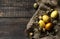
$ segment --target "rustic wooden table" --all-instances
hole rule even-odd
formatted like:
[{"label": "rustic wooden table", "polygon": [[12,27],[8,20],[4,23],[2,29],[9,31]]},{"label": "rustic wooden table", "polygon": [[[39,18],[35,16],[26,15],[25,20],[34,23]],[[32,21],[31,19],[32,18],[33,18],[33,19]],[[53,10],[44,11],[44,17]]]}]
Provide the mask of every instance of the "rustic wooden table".
[{"label": "rustic wooden table", "polygon": [[34,13],[35,11],[32,5],[33,5],[33,4],[35,0],[0,0],[0,39],[26,39],[24,31],[26,27],[26,25]]}]

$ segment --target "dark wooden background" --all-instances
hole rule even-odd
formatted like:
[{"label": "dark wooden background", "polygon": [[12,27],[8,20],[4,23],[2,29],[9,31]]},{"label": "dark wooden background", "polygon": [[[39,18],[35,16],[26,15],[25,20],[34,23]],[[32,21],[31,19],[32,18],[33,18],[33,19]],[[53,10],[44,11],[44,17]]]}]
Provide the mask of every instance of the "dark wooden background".
[{"label": "dark wooden background", "polygon": [[34,8],[33,7],[33,3],[36,1],[34,0],[0,0],[0,39],[26,39],[24,30],[25,30],[27,24],[32,16],[35,12]]}]

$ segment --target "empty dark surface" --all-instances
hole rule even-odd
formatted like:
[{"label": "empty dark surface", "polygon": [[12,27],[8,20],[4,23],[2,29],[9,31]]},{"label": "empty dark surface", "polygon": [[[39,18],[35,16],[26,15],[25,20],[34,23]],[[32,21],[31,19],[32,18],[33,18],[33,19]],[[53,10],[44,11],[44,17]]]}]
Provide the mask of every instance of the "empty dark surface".
[{"label": "empty dark surface", "polygon": [[27,24],[30,19],[34,13],[35,11],[33,7],[33,4],[35,0],[0,0],[0,39],[26,39],[24,30],[25,30]]}]

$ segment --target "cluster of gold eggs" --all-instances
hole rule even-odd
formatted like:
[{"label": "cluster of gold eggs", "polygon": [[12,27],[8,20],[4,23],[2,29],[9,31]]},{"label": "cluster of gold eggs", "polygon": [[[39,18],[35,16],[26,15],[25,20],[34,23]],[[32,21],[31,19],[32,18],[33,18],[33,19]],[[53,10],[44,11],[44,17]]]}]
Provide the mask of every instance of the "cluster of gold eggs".
[{"label": "cluster of gold eggs", "polygon": [[[38,22],[37,24],[39,25],[39,29],[43,30],[42,29],[45,31],[46,29],[47,31],[51,30],[52,26],[53,28],[53,22],[52,24],[51,19],[53,19],[57,18],[58,14],[58,10],[53,10],[48,16],[48,12],[47,14],[43,14],[41,17],[41,15],[36,18],[36,20],[38,17],[39,21],[37,19]],[[33,5],[34,9],[37,9],[39,5],[37,3],[33,3],[35,4]],[[32,32],[31,32],[29,33],[31,37],[34,33]],[[35,29],[35,28],[34,27],[34,29]],[[37,30],[38,32],[38,29]]]},{"label": "cluster of gold eggs", "polygon": [[39,17],[39,22],[38,23],[40,28],[45,28],[45,30],[52,30],[50,29],[54,26],[51,25],[53,25],[51,21],[51,19],[55,19],[58,15],[58,11],[56,10],[55,10],[51,12],[50,15],[51,16],[44,14],[46,15],[40,16]]}]

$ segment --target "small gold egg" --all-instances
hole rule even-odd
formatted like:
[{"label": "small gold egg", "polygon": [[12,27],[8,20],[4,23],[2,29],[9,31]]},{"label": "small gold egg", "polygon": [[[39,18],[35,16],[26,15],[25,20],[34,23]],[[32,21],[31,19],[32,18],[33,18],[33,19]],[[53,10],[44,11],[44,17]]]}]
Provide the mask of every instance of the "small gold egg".
[{"label": "small gold egg", "polygon": [[30,32],[30,36],[34,35],[32,34],[34,33]]},{"label": "small gold egg", "polygon": [[39,19],[42,19],[42,16],[39,16]]},{"label": "small gold egg", "polygon": [[33,6],[35,9],[38,8],[38,4],[36,3],[35,2]]}]

